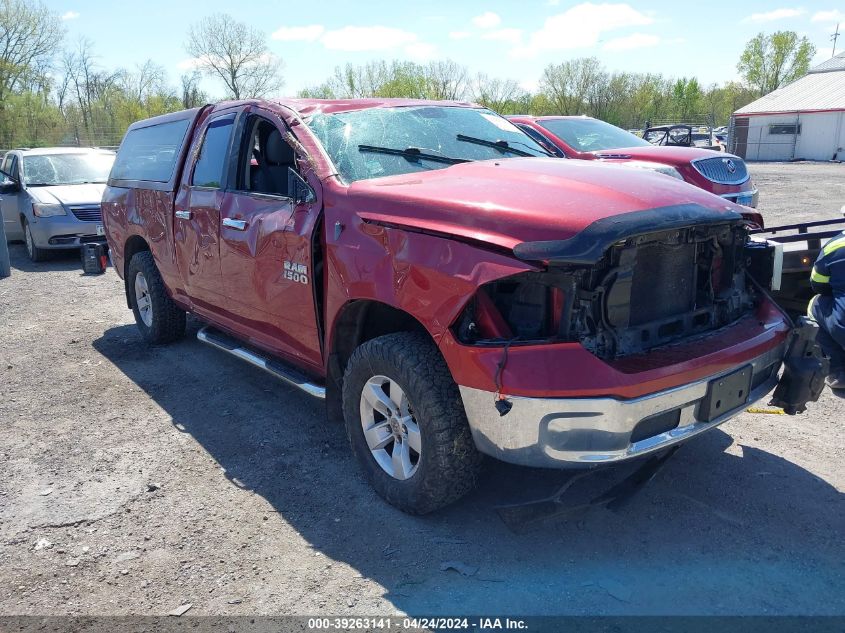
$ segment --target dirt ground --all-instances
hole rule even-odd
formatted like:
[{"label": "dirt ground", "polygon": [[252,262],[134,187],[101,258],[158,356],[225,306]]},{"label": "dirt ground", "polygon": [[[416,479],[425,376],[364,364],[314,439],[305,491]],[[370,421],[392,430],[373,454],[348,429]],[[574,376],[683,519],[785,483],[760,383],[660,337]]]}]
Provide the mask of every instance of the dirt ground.
[{"label": "dirt ground", "polygon": [[[190,614],[594,614],[845,614],[845,407],[828,390],[804,417],[747,413],[685,445],[630,505],[617,512],[593,510],[554,520],[522,535],[509,531],[493,508],[499,504],[547,496],[571,475],[489,463],[477,491],[456,506],[425,518],[408,517],[386,505],[371,491],[354,465],[341,425],[326,422],[322,406],[269,376],[196,341],[197,321],[189,321],[189,335],[177,345],[150,349],[141,342],[115,272],[85,277],[72,254],[33,266],[20,245],[12,245],[12,275],[0,285],[0,614],[163,614],[190,602]],[[845,200],[845,166],[824,164],[752,165],[767,222],[834,217]],[[441,566],[455,560],[478,570],[467,576]],[[583,484],[599,490],[618,469]]]}]

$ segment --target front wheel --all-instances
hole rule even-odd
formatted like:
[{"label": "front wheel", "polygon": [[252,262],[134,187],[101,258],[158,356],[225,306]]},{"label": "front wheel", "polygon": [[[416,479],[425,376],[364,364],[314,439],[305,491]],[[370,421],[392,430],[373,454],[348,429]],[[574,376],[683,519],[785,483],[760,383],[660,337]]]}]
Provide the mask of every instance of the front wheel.
[{"label": "front wheel", "polygon": [[42,262],[47,259],[49,254],[47,250],[38,247],[35,243],[28,221],[24,221],[25,245],[26,245],[27,253],[31,261],[35,263]]},{"label": "front wheel", "polygon": [[371,485],[389,503],[410,514],[425,514],[454,502],[474,488],[482,458],[475,448],[458,389],[439,351],[426,335],[415,333],[395,333],[372,339],[356,349],[349,361],[344,375],[343,402],[345,423],[352,450]]},{"label": "front wheel", "polygon": [[168,295],[165,286],[152,255],[149,251],[142,251],[133,256],[127,269],[127,290],[137,325],[144,339],[150,344],[160,344],[172,342],[179,339],[184,335],[186,327],[186,313],[177,306]]}]

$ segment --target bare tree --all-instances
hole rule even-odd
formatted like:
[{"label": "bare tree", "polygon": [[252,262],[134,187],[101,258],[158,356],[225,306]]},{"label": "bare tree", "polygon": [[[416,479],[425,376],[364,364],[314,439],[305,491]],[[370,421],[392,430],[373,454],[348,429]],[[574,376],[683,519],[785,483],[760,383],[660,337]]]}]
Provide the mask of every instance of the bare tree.
[{"label": "bare tree", "polygon": [[237,21],[227,14],[214,14],[191,26],[185,46],[186,50],[196,61],[198,68],[210,76],[218,78],[225,84],[228,95],[236,99],[265,96],[279,89],[283,83],[280,72],[283,62],[269,52],[265,35],[259,30]]},{"label": "bare tree", "polygon": [[439,100],[460,100],[465,98],[467,90],[469,74],[467,68],[451,60],[431,61],[424,70],[427,92],[427,98]]},{"label": "bare tree", "polygon": [[486,74],[478,73],[472,82],[471,91],[473,100],[497,112],[508,114],[514,114],[523,97],[523,92],[516,81],[508,79],[492,78]]},{"label": "bare tree", "polygon": [[180,79],[181,85],[181,99],[183,108],[188,109],[203,105],[208,99],[206,94],[200,90],[199,85],[201,74],[197,71],[193,71],[182,75]]},{"label": "bare tree", "polygon": [[90,131],[91,114],[93,97],[92,92],[92,77],[95,72],[94,56],[92,52],[92,43],[87,38],[81,38],[78,43],[76,51],[65,52],[62,61],[65,77],[64,82],[75,92],[76,101],[81,112],[83,126],[86,131]]}]

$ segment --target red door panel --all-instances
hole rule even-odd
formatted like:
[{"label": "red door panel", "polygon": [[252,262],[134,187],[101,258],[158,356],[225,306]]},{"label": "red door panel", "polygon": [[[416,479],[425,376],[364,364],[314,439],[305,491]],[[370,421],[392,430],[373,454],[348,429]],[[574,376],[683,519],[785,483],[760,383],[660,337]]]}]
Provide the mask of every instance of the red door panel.
[{"label": "red door panel", "polygon": [[186,291],[194,304],[209,310],[215,304],[219,289],[221,274],[218,237],[220,230],[220,205],[223,199],[223,192],[219,190],[200,189],[187,187],[176,207],[176,215],[174,219],[174,236],[176,256]]},{"label": "red door panel", "polygon": [[[311,252],[311,235],[318,215],[316,205],[294,205],[290,199],[253,193],[229,192],[225,197],[221,210],[220,251],[221,257],[222,287],[235,318],[257,343],[272,350],[308,363],[318,368],[322,366],[314,300]],[[245,225],[226,226],[226,219]]]}]

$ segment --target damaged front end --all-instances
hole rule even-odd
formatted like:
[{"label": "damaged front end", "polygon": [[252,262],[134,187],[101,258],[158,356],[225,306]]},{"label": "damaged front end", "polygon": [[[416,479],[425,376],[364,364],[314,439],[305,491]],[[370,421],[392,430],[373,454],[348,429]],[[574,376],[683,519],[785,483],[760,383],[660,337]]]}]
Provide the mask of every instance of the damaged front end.
[{"label": "damaged front end", "polygon": [[[628,236],[616,236],[593,260],[573,254],[573,242],[545,248],[546,271],[526,273],[495,281],[481,288],[457,324],[456,337],[465,344],[482,344],[557,342],[578,342],[600,359],[608,361],[645,352],[650,349],[718,330],[752,313],[759,298],[758,290],[746,278],[744,251],[748,236],[743,219],[721,216],[721,222],[650,231]],[[528,245],[516,254],[540,255]]]},{"label": "damaged front end", "polygon": [[530,465],[553,465],[618,461],[665,449],[726,421],[775,388],[784,359],[788,366],[774,399],[788,414],[798,413],[818,397],[825,370],[810,327],[796,328],[769,298],[774,252],[749,241],[747,222],[737,213],[712,211],[692,205],[637,213],[597,221],[569,240],[519,244],[513,251],[521,259],[543,265],[541,270],[516,274],[481,285],[452,326],[452,335],[467,357],[462,367],[487,368],[496,378],[489,387],[479,378],[460,387],[476,443],[482,451],[508,461]]}]

